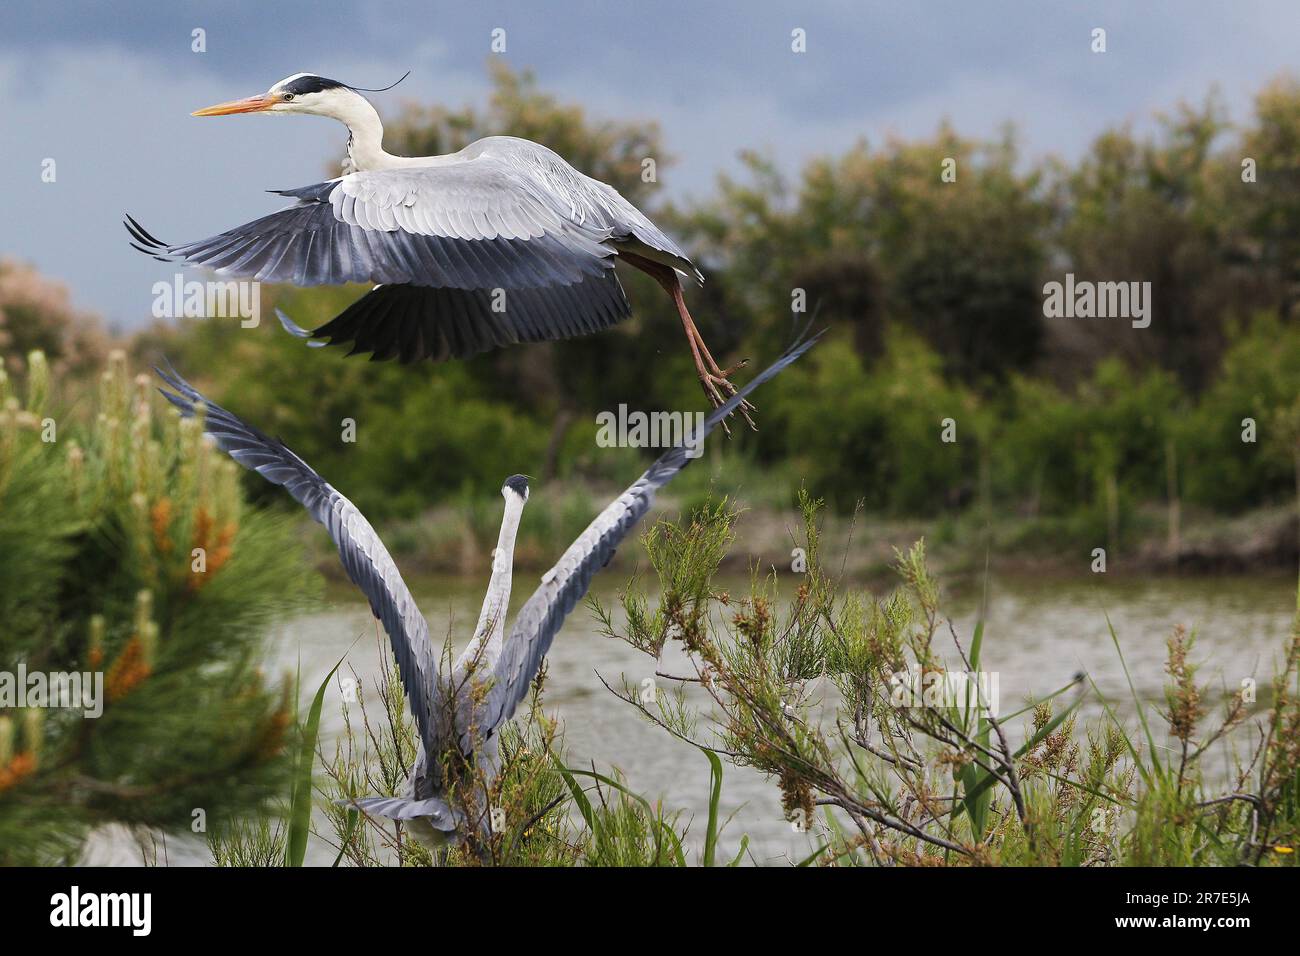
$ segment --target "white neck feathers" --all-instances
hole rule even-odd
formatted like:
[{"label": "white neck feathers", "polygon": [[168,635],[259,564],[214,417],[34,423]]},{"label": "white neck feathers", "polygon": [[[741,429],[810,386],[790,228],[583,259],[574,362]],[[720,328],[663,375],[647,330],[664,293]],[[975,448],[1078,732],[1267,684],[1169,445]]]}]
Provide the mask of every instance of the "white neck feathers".
[{"label": "white neck feathers", "polygon": [[493,568],[473,641],[466,653],[467,663],[472,663],[477,655],[476,671],[493,666],[499,655],[504,637],[505,623],[512,587],[513,555],[517,533],[525,500],[516,494],[506,494],[505,508],[497,546],[493,554]]}]

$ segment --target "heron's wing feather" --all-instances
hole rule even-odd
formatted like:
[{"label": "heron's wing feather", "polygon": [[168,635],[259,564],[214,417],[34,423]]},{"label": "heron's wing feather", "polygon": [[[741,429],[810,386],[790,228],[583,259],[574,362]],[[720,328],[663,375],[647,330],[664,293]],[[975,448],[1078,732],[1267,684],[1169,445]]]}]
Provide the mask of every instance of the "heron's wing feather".
[{"label": "heron's wing feather", "polygon": [[[511,716],[524,697],[564,619],[584,597],[595,574],[609,562],[616,548],[650,507],[658,490],[667,484],[688,462],[686,447],[678,446],[663,453],[650,468],[616,499],[584,531],[542,579],[541,584],[522,607],[508,633],[483,710],[477,722],[477,732],[488,738]],[[696,441],[701,441],[754,390],[792,363],[817,341],[815,336],[796,343],[784,355],[746,385],[706,419]],[[461,727],[462,747],[467,730]]]},{"label": "heron's wing feather", "polygon": [[365,595],[374,614],[388,634],[416,724],[427,752],[434,753],[438,742],[434,718],[441,688],[437,680],[437,665],[426,622],[417,607],[394,562],[371,525],[354,505],[278,439],[271,438],[206,398],[173,371],[156,371],[173,391],[159,390],[185,417],[194,416],[196,402],[204,405],[203,427],[235,461],[285,489],[327,530],[335,543],[343,566],[350,579]]},{"label": "heron's wing feather", "polygon": [[[172,245],[153,238],[131,218],[127,224],[136,248],[164,261],[178,261],[211,269],[221,275],[305,286],[359,282],[371,284],[407,284],[460,289],[509,289],[570,284],[612,269],[611,252],[586,243],[580,247],[550,234],[524,240],[500,238],[470,241],[436,235],[411,233],[399,228],[384,230],[337,219],[331,203],[307,200],[205,240]],[[343,211],[357,218],[355,204]]]}]

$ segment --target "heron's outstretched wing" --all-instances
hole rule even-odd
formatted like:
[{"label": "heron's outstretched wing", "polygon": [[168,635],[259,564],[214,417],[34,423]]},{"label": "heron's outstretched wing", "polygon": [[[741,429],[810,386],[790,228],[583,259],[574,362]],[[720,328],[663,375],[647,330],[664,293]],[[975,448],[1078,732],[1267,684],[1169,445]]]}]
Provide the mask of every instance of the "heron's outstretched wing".
[{"label": "heron's outstretched wing", "polygon": [[349,355],[369,352],[373,361],[396,358],[405,364],[423,359],[438,361],[463,358],[511,345],[576,337],[604,329],[631,315],[631,310],[618,277],[613,271],[572,284],[510,290],[502,294],[490,289],[467,290],[409,285],[379,285],[329,322],[309,332],[279,313],[284,328],[315,346],[351,344]]},{"label": "heron's outstretched wing", "polygon": [[372,611],[388,633],[406,694],[426,752],[437,753],[436,709],[440,692],[436,662],[427,626],[392,559],[373,528],[355,506],[279,440],[271,438],[204,397],[177,373],[155,370],[175,393],[160,388],[160,392],[187,417],[194,415],[196,402],[205,405],[204,428],[235,461],[285,489],[329,532],[336,545],[345,571],[367,598]]},{"label": "heron's outstretched wing", "polygon": [[357,282],[467,289],[521,288],[571,284],[613,268],[613,250],[602,245],[610,233],[598,223],[571,220],[561,199],[539,189],[501,160],[488,156],[466,159],[457,154],[436,165],[357,172],[331,181],[282,193],[297,199],[297,204],[205,240],[172,245],[159,241],[128,216],[127,227],[139,249],[157,257],[210,268],[223,275],[305,286]]},{"label": "heron's outstretched wing", "polygon": [[312,334],[314,338],[355,345],[352,351],[405,359],[460,357],[514,343],[564,339],[604,329],[631,314],[612,264],[618,252],[632,252],[669,265],[684,275],[700,277],[684,251],[612,187],[583,175],[546,147],[515,137],[487,137],[454,154],[420,161],[420,165],[357,172],[330,181],[280,193],[296,200],[293,206],[207,239],[174,245],[161,242],[128,215],[125,223],[135,248],[156,258],[211,268],[221,275],[306,286],[363,282],[382,287]]},{"label": "heron's outstretched wing", "polygon": [[[474,730],[488,740],[513,713],[524,697],[550,646],[568,614],[586,594],[593,576],[608,563],[619,544],[649,509],[658,490],[667,484],[689,462],[684,446],[668,450],[590,524],[542,579],[541,585],[521,608],[508,634],[493,675],[493,680]],[[748,394],[792,363],[812,346],[819,335],[797,342],[783,356],[752,380],[705,420],[699,442],[734,410]],[[468,728],[460,727],[462,747],[466,746]]]}]

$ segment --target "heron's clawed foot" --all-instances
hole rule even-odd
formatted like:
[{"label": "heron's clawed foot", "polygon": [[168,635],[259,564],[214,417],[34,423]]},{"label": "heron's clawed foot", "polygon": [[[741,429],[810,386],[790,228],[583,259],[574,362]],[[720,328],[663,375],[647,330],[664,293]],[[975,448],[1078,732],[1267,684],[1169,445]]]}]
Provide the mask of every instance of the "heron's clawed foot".
[{"label": "heron's clawed foot", "polygon": [[[680,288],[676,287],[676,296],[698,376],[704,391],[714,409],[722,407],[738,390],[729,380],[730,375],[746,366],[749,360],[744,359],[725,371],[718,365],[703,340],[680,299]],[[755,405],[743,399],[733,413],[739,412],[752,429],[758,431],[750,412],[755,411]],[[729,438],[731,433],[726,421],[721,424],[725,433]]]},{"label": "heron's clawed foot", "polygon": [[[726,376],[747,364],[746,360],[731,369],[714,371],[703,368],[699,369],[699,376],[702,387],[712,406],[716,409],[722,407],[730,397],[736,394],[737,388]],[[742,400],[736,410],[754,431],[758,431],[751,414],[757,407],[747,400]],[[730,430],[726,421],[722,421],[722,426],[726,435],[730,436]]]},{"label": "heron's clawed foot", "polygon": [[727,380],[735,372],[747,367],[749,363],[749,359],[745,358],[741,360],[735,365],[725,370],[719,370],[716,365],[712,360],[711,356],[709,356],[709,365],[711,372]]}]

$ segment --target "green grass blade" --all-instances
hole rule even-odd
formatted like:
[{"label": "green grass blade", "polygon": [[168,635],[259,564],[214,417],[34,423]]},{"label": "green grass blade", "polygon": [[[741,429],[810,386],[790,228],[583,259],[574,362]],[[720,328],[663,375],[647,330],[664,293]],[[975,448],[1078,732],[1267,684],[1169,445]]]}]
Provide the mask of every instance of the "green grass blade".
[{"label": "green grass blade", "polygon": [[360,812],[354,809],[348,809],[348,825],[338,852],[335,859],[331,865],[331,868],[337,868],[342,860],[347,847],[353,836],[360,818]]},{"label": "green grass blade", "polygon": [[1133,762],[1144,782],[1148,787],[1154,786],[1154,781],[1148,769],[1115,711],[1092,679],[1088,677],[1108,718],[1118,731]]},{"label": "green grass blade", "polygon": [[675,863],[682,868],[686,866],[685,854],[679,837],[646,798],[636,793],[620,782],[599,772],[565,768],[563,772],[575,776],[589,777],[619,791],[641,805],[647,813],[647,817],[656,827],[659,832],[668,837]]},{"label": "green grass blade", "polygon": [[1053,700],[1072,688],[1083,678],[1079,678],[1068,683],[1052,693],[1021,708],[999,719],[1005,725],[1010,721],[1018,717],[1030,712],[1043,703]]},{"label": "green grass blade", "polygon": [[1160,761],[1156,744],[1146,716],[1146,709],[1137,691],[1121,649],[1119,641],[1108,614],[1103,607],[1103,612],[1111,638],[1116,650],[1132,696],[1139,720],[1147,740],[1150,751],[1150,762],[1157,775],[1163,778],[1165,774],[1164,766]]},{"label": "green grass blade", "polygon": [[296,760],[290,806],[288,837],[286,843],[285,865],[291,867],[301,867],[305,859],[309,832],[312,807],[314,759],[324,695],[331,680],[343,662],[341,657],[321,683],[314,697],[304,729],[302,745]]},{"label": "green grass blade", "polygon": [[[1054,718],[1014,753],[1013,759],[1018,759],[1053,732],[1081,704],[1083,698],[1079,697]],[[967,792],[964,801],[953,810],[953,818],[960,816],[970,802],[979,797],[994,784],[995,778],[986,772],[981,779]]]},{"label": "green grass blade", "polygon": [[738,867],[749,845],[749,839],[748,834],[744,834],[741,839],[739,849],[736,855],[727,865],[730,868]]},{"label": "green grass blade", "polygon": [[[978,688],[979,661],[984,631],[984,622],[982,616],[975,626],[971,647],[971,651],[968,659],[972,674]],[[963,707],[960,713],[954,713],[954,721],[958,723],[963,732],[968,732],[971,725],[972,709],[971,696],[969,692],[964,695]],[[974,709],[978,714],[978,705]],[[975,694],[978,698],[978,689]]]},{"label": "green grass blade", "polygon": [[594,832],[598,832],[599,825],[592,806],[585,793],[570,770],[555,758],[555,770],[561,775],[586,823]]},{"label": "green grass blade", "polygon": [[[994,778],[987,771],[982,774],[974,763],[964,766],[961,776],[965,797],[962,803],[971,820],[973,835],[977,841],[982,841],[985,835],[988,812],[991,806],[993,793],[990,785]],[[984,718],[977,718],[980,727],[977,737],[978,742],[987,748],[990,736],[990,726]]]},{"label": "green grass blade", "polygon": [[721,761],[715,753],[709,750],[703,750],[710,763],[711,773],[711,784],[707,826],[703,856],[703,867],[713,867],[718,837],[718,821],[723,772]]},{"label": "green grass blade", "polygon": [[830,844],[823,845],[815,851],[809,856],[797,863],[795,867],[802,868],[807,867],[813,864],[817,859],[823,853],[829,848]]}]

